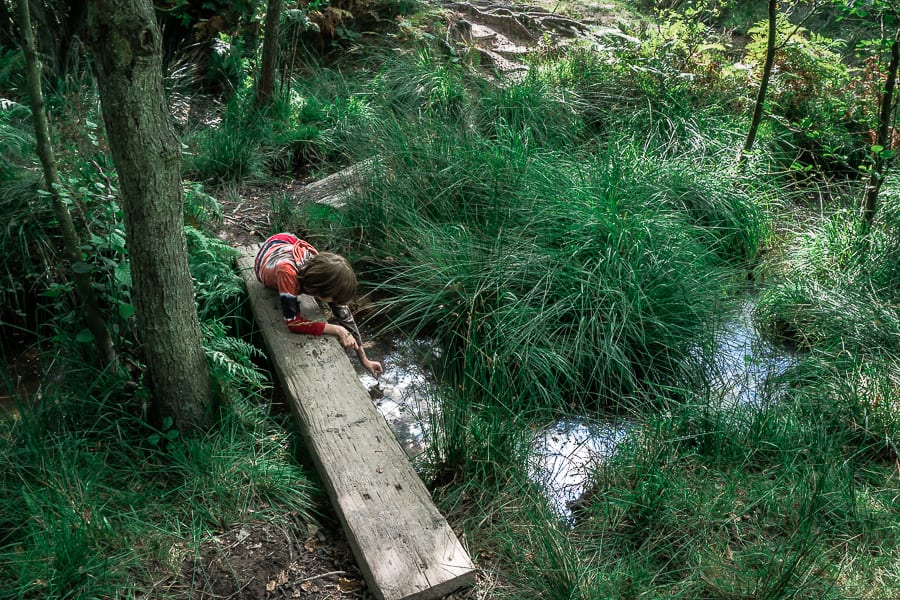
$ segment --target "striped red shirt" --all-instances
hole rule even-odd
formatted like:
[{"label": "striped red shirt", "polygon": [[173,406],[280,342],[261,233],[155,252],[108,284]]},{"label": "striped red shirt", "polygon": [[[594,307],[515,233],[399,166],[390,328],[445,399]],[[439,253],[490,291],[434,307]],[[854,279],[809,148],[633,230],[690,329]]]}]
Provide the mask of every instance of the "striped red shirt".
[{"label": "striped red shirt", "polygon": [[[285,323],[291,332],[322,336],[326,324],[324,321],[313,321],[301,315],[299,299],[300,291],[299,268],[319,252],[311,244],[289,233],[279,233],[270,237],[264,242],[255,259],[254,268],[257,279],[266,286],[278,291]],[[329,306],[335,319],[350,332],[361,346],[362,341],[352,313],[348,306],[330,302]]]},{"label": "striped red shirt", "polygon": [[310,244],[289,233],[281,233],[272,236],[265,241],[257,254],[254,264],[254,269],[257,279],[265,285],[278,291],[285,323],[291,332],[322,336],[326,323],[322,321],[312,321],[301,314],[298,298],[300,291],[298,275],[299,267],[319,252]]}]

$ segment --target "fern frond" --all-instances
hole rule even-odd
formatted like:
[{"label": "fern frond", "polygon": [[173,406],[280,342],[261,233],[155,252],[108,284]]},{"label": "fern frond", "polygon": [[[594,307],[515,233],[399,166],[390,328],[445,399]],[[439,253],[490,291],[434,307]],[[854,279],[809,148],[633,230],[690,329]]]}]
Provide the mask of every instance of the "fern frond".
[{"label": "fern frond", "polygon": [[204,350],[213,375],[223,387],[248,387],[252,389],[262,389],[268,385],[268,376],[266,372],[260,369],[253,363],[252,358],[265,356],[261,350],[244,340],[228,335],[224,326],[219,321],[201,322],[201,327],[204,337]]}]

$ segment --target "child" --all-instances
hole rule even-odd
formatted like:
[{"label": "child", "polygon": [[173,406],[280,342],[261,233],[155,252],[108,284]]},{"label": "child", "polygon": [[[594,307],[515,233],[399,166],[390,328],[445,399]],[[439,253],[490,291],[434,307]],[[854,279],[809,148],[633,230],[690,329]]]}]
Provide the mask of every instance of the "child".
[{"label": "child", "polygon": [[[357,326],[347,304],[355,295],[357,283],[355,274],[347,260],[340,255],[329,253],[320,253],[310,244],[289,233],[280,233],[270,237],[264,242],[255,259],[254,268],[257,279],[266,286],[278,290],[285,323],[290,331],[320,336],[324,334],[334,335],[345,349],[355,350],[363,367],[377,379],[383,372],[382,364],[367,358]],[[310,320],[301,315],[298,297],[302,292],[328,303],[338,324]]]}]

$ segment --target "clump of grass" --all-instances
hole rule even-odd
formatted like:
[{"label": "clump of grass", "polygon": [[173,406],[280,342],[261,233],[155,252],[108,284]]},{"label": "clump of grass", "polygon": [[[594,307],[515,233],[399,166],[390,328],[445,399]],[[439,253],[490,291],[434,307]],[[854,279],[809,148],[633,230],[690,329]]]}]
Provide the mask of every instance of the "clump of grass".
[{"label": "clump of grass", "polygon": [[[302,468],[293,459],[290,441],[281,424],[266,415],[263,404],[245,390],[224,404],[220,422],[210,435],[199,437],[176,436],[177,432],[150,428],[142,417],[140,399],[147,395],[140,389],[136,397],[123,392],[123,381],[113,374],[98,374],[88,369],[78,373],[70,367],[66,387],[46,391],[41,401],[22,401],[20,417],[0,420],[3,465],[0,514],[16,516],[0,522],[0,571],[6,590],[18,597],[107,597],[125,589],[151,585],[161,573],[152,571],[168,564],[175,575],[180,569],[178,547],[190,552],[190,544],[253,513],[254,518],[283,518],[277,507],[289,505],[304,518],[311,519],[313,487]],[[87,379],[99,377],[92,387]]]},{"label": "clump of grass", "polygon": [[895,360],[899,358],[894,350],[900,341],[900,317],[894,307],[895,300],[900,296],[900,279],[896,278],[898,249],[894,234],[897,229],[892,220],[892,203],[888,202],[884,212],[885,219],[866,237],[859,236],[856,215],[848,211],[840,211],[826,219],[822,226],[812,227],[786,251],[783,272],[776,285],[764,294],[757,311],[759,320],[773,334],[806,350],[829,353],[838,359],[845,353],[861,358],[878,356]]},{"label": "clump of grass", "polygon": [[247,111],[248,98],[235,94],[225,108],[220,121],[213,127],[209,127],[187,136],[188,151],[185,157],[185,176],[201,181],[220,182],[229,182],[262,178],[265,170],[265,165],[261,153],[265,126],[259,115],[252,111]]},{"label": "clump of grass", "polygon": [[271,105],[263,108],[257,106],[251,89],[233,95],[221,112],[221,116],[212,125],[188,132],[185,137],[188,150],[185,157],[185,175],[196,180],[215,183],[265,180],[279,173],[291,172],[294,167],[294,156],[315,138],[318,132],[316,127],[304,121],[304,113],[291,110],[291,105],[282,98],[276,98]]},{"label": "clump of grass", "polygon": [[[807,410],[799,396],[794,402],[726,407],[696,397],[632,429],[626,439],[593,473],[593,484],[575,507],[575,527],[569,527],[552,514],[539,489],[513,461],[500,478],[464,481],[443,499],[446,507],[459,511],[463,526],[493,566],[503,573],[504,586],[493,591],[496,597],[581,598],[666,595],[677,598],[813,598],[890,597],[899,590],[897,578],[887,574],[897,565],[898,513],[892,498],[898,493],[893,463],[873,462],[846,445],[854,434],[832,430],[830,420]],[[878,578],[877,591],[863,583],[867,577]],[[470,505],[481,508],[474,515]]]},{"label": "clump of grass", "polygon": [[766,226],[761,204],[750,197],[752,191],[739,184],[736,174],[724,175],[714,166],[711,172],[708,166],[702,166],[680,159],[662,160],[663,168],[658,169],[653,165],[642,175],[647,182],[651,198],[675,211],[683,212],[688,219],[697,226],[699,235],[708,236],[704,241],[722,260],[736,263],[751,264],[765,236]]},{"label": "clump of grass", "polygon": [[[656,197],[645,195],[646,185],[630,173],[652,168],[652,159],[627,171],[617,156],[585,157],[581,164],[555,151],[532,151],[515,132],[491,141],[443,129],[435,139],[413,139],[401,128],[403,152],[384,151],[387,176],[373,179],[370,192],[346,218],[366,233],[371,250],[391,263],[382,274],[382,288],[394,298],[392,309],[397,326],[433,332],[448,349],[478,348],[468,354],[501,390],[527,390],[538,405],[559,407],[562,403],[632,394],[648,382],[669,383],[690,367],[690,346],[702,333],[706,319],[717,307],[728,271],[716,254],[716,235],[740,234],[737,222],[712,234],[691,215],[668,207],[658,199],[667,193],[660,184]],[[756,215],[744,197],[744,242],[730,245],[752,255]],[[671,204],[684,199],[677,189]],[[430,164],[434,171],[425,175],[423,165]]]},{"label": "clump of grass", "polygon": [[471,85],[477,85],[474,78],[458,63],[449,61],[437,51],[427,46],[420,46],[406,59],[389,59],[384,62],[373,81],[372,89],[381,107],[400,117],[419,114],[427,120],[454,119],[468,119],[467,111],[472,108]]},{"label": "clump of grass", "polygon": [[875,461],[894,460],[899,457],[900,425],[896,416],[896,398],[900,397],[900,381],[896,375],[900,361],[900,318],[895,305],[900,293],[900,281],[897,277],[896,204],[887,199],[880,220],[867,237],[860,237],[855,215],[845,211],[837,212],[799,238],[786,254],[783,274],[774,286],[764,294],[757,309],[757,317],[770,334],[796,346],[801,352],[800,359],[783,377],[802,407],[826,423],[831,434],[842,438],[847,449]]}]

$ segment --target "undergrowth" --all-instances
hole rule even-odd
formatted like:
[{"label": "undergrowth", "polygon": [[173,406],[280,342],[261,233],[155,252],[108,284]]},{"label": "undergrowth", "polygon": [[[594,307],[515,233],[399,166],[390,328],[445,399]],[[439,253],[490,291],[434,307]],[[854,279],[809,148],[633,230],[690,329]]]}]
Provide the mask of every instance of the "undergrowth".
[{"label": "undergrowth", "polygon": [[[301,221],[315,235],[346,240],[346,251],[364,257],[365,275],[385,298],[378,314],[384,327],[434,337],[442,349],[440,404],[424,470],[445,507],[475,542],[473,552],[500,572],[495,597],[583,598],[649,596],[755,598],[890,597],[897,592],[897,514],[890,499],[898,492],[892,469],[898,424],[892,415],[896,368],[892,353],[896,317],[887,304],[870,302],[869,279],[853,278],[857,301],[826,304],[816,291],[795,304],[803,317],[792,330],[813,336],[821,323],[839,332],[844,353],[855,343],[866,358],[846,363],[820,354],[822,336],[804,346],[814,348],[748,405],[725,403],[709,385],[713,334],[771,232],[762,212],[790,201],[778,196],[781,175],[755,183],[730,167],[741,134],[722,112],[687,107],[677,88],[644,113],[635,101],[626,116],[602,109],[631,102],[612,66],[596,63],[579,78],[565,76],[578,53],[542,63],[521,81],[472,85],[458,66],[443,63],[423,76],[419,65],[434,58],[420,52],[407,67],[384,69],[362,93],[379,118],[358,136],[368,141],[355,158],[377,158],[364,192],[352,199],[346,213],[313,206]],[[586,494],[573,509],[574,528],[554,514],[528,472],[533,429],[551,417],[575,413],[583,418],[623,417],[636,424],[612,458],[597,469]],[[820,260],[800,264],[784,281],[803,286],[823,270],[839,277],[871,270],[883,291],[895,288],[888,234],[875,233],[864,269]],[[762,324],[769,299],[764,295],[757,317]]]},{"label": "undergrowth", "polygon": [[[20,417],[0,420],[2,490],[0,494],[0,575],[4,582],[3,598],[119,597],[122,593],[152,594],[151,583],[180,577],[182,561],[196,550],[193,544],[246,518],[284,519],[284,513],[276,507],[289,506],[303,518],[311,519],[313,485],[292,455],[293,447],[280,422],[268,416],[258,394],[241,384],[223,405],[218,425],[208,436],[188,438],[169,430],[156,430],[146,422],[146,392],[126,393],[122,377],[69,365],[65,385],[44,388],[42,401],[19,404]],[[242,374],[226,370],[233,385],[240,382]]]},{"label": "undergrowth", "polygon": [[[898,282],[897,205],[887,201],[870,236],[860,240],[855,215],[839,212],[798,239],[771,274],[754,317],[767,334],[797,351],[789,368],[751,404],[728,404],[710,384],[716,333],[772,236],[767,211],[789,206],[786,187],[807,182],[770,169],[794,168],[797,140],[778,118],[762,129],[759,149],[742,172],[732,164],[742,141],[749,82],[733,69],[715,69],[726,53],[657,39],[637,49],[622,45],[605,58],[586,46],[538,53],[522,79],[482,78],[461,51],[440,43],[434,30],[410,47],[357,56],[356,70],[311,61],[304,76],[285,84],[272,107],[257,109],[248,73],[241,71],[230,99],[185,130],[187,240],[206,349],[221,399],[220,421],[206,437],[148,425],[148,392],[137,377],[91,368],[90,346],[81,338],[71,287],[56,267],[58,240],[38,187],[26,107],[13,101],[0,114],[0,201],[10,216],[1,244],[4,320],[26,334],[44,369],[39,395],[21,396],[11,370],[4,379],[18,409],[0,419],[0,577],[5,598],[107,597],[153,593],[151,582],[176,578],[199,541],[253,515],[280,520],[288,506],[310,519],[312,489],[282,423],[265,412],[267,382],[243,307],[241,282],[230,266],[235,252],[210,234],[223,215],[204,184],[302,176],[368,160],[364,190],[350,198],[347,208],[275,206],[278,224],[358,260],[360,278],[376,300],[372,321],[386,331],[433,337],[440,352],[438,400],[423,473],[441,505],[465,534],[476,562],[497,577],[491,598],[888,598],[900,595],[897,510]],[[76,213],[95,285],[130,368],[140,374],[125,237],[91,86],[61,85],[49,105],[78,114],[77,124],[56,134],[63,152],[64,197]],[[630,429],[614,454],[591,472],[588,489],[566,520],[548,504],[530,464],[536,427],[563,416],[627,421]],[[803,88],[777,103],[826,113],[813,89]],[[822,122],[833,155],[849,138],[825,113]],[[704,29],[682,18],[651,30],[699,36]],[[16,55],[0,54],[0,82],[14,86]],[[835,58],[803,40],[815,69]],[[847,82],[841,70],[826,83]]]}]

